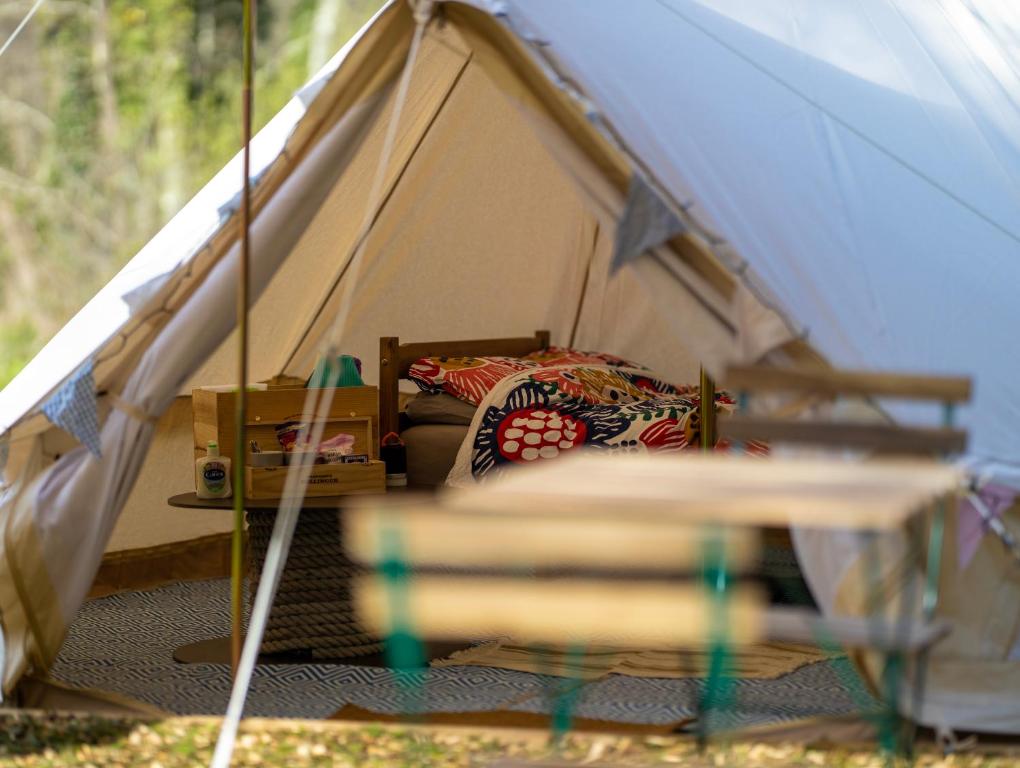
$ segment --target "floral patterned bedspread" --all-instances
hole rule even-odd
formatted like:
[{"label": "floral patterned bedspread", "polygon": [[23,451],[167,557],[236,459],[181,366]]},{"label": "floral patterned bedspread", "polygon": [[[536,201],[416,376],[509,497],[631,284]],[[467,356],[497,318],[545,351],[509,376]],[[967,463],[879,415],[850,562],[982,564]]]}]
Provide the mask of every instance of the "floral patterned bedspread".
[{"label": "floral patterned bedspread", "polygon": [[[524,370],[506,376],[482,400],[447,481],[448,485],[466,485],[498,474],[515,465],[552,459],[579,448],[616,452],[677,451],[699,446],[699,395],[697,387],[679,388],[654,377],[648,370],[598,365],[565,365]],[[716,393],[716,409],[732,410],[733,402],[725,393]]]}]

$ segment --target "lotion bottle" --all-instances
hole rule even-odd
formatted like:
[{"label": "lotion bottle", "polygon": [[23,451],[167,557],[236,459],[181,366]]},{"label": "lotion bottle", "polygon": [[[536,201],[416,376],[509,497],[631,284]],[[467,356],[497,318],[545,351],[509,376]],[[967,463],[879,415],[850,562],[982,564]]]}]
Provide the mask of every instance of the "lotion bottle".
[{"label": "lotion bottle", "polygon": [[229,498],[232,494],[230,478],[231,466],[231,459],[220,455],[218,444],[214,441],[209,441],[207,445],[207,455],[198,459],[196,463],[196,489],[198,498]]}]

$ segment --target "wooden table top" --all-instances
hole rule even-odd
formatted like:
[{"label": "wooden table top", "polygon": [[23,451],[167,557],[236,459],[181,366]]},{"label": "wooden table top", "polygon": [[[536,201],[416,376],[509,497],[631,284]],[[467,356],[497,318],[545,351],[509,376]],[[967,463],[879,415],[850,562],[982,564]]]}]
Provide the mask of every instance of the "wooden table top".
[{"label": "wooden table top", "polygon": [[[199,498],[195,492],[176,494],[167,499],[168,506],[183,508],[231,510],[234,504],[234,498],[223,498],[213,499]],[[301,509],[339,510],[349,503],[352,496],[346,496],[307,497],[303,499]],[[244,506],[248,510],[278,510],[281,499],[254,499],[246,498]],[[369,494],[359,494],[363,496]]]},{"label": "wooden table top", "polygon": [[514,472],[485,485],[443,494],[444,505],[478,513],[526,515],[573,514],[584,517],[646,516],[652,519],[759,526],[795,525],[863,529],[885,529],[897,527],[939,497],[951,494],[962,486],[963,472],[959,467],[934,461],[887,459],[855,461],[827,458],[767,458],[692,454],[687,456],[667,455],[611,456],[588,453]]}]

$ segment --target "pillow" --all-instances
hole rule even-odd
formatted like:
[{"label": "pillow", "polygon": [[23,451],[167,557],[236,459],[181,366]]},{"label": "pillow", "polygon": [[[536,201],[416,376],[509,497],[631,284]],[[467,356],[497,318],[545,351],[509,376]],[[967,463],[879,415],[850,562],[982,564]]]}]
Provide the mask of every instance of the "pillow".
[{"label": "pillow", "polygon": [[444,393],[436,394],[420,392],[408,401],[405,409],[408,419],[415,424],[445,424],[465,426],[470,426],[477,407]]},{"label": "pillow", "polygon": [[549,366],[574,364],[589,365],[604,365],[649,370],[644,366],[606,353],[583,351],[562,347],[553,346],[527,355],[522,359],[533,361],[544,367]]},{"label": "pillow", "polygon": [[526,369],[540,367],[537,361],[508,357],[430,357],[418,359],[410,368],[408,378],[416,383],[422,391],[436,394],[445,393],[477,406],[489,391],[506,376]]}]

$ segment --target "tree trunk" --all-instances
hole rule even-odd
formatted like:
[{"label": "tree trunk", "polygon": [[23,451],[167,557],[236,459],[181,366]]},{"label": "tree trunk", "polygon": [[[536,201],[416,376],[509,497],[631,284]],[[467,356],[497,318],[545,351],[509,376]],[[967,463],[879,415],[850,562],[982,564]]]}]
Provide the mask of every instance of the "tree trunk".
[{"label": "tree trunk", "polygon": [[317,0],[309,36],[309,43],[307,64],[309,77],[313,76],[329,59],[334,52],[335,38],[339,27],[341,14],[344,4],[344,0]]},{"label": "tree trunk", "polygon": [[35,268],[37,261],[29,233],[24,231],[22,222],[9,201],[11,195],[5,194],[0,197],[0,229],[3,233],[4,241],[3,245],[8,254],[8,265],[3,282],[3,293],[0,297],[3,303],[3,313],[0,318],[6,321],[12,321],[20,316],[28,316],[40,320],[34,302],[40,291],[39,276]]},{"label": "tree trunk", "polygon": [[119,133],[119,122],[116,93],[113,75],[110,48],[108,10],[106,0],[93,0],[92,55],[92,77],[99,104],[99,136],[104,154],[111,154],[115,151]]}]

